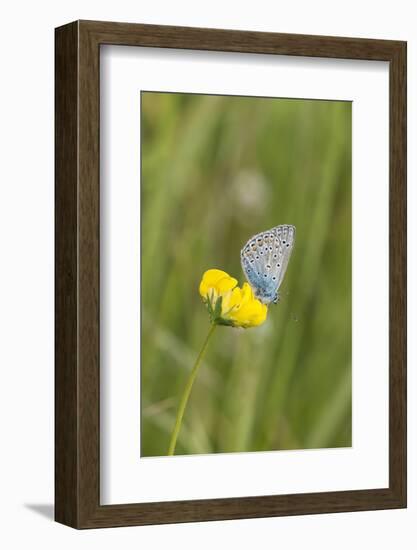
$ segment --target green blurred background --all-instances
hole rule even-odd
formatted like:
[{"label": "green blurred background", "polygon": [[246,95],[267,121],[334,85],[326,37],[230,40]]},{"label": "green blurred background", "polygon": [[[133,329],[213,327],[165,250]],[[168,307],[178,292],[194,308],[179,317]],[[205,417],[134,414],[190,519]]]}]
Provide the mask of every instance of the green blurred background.
[{"label": "green blurred background", "polygon": [[204,270],[221,268],[244,283],[239,250],[252,235],[282,223],[296,225],[296,243],[280,293],[280,303],[270,306],[266,324],[247,330],[219,326],[213,337],[206,357],[191,393],[175,454],[257,451],[351,446],[351,102],[220,96],[143,92],[141,96],[141,199],[142,219],[141,284],[142,306],[141,363],[141,456],[166,455],[180,395],[209,327],[209,318],[197,290]]}]

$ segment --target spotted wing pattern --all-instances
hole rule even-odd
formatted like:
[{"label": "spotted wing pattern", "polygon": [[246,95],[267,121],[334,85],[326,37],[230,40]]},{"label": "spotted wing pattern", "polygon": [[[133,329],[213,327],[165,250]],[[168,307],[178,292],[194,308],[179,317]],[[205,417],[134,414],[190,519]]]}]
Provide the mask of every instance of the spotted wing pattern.
[{"label": "spotted wing pattern", "polygon": [[266,304],[278,301],[278,290],[283,280],[295,241],[295,227],[291,225],[280,225],[258,234],[249,239],[241,251],[241,264],[246,277],[253,290],[256,297]]}]

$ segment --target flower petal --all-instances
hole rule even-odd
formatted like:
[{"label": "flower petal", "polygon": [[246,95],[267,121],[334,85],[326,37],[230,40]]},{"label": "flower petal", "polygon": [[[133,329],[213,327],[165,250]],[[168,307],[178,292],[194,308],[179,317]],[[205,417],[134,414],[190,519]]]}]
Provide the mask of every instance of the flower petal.
[{"label": "flower petal", "polygon": [[267,306],[254,297],[252,289],[248,283],[244,283],[242,290],[242,298],[239,307],[235,308],[230,314],[231,319],[234,321],[235,325],[247,328],[260,325],[266,320],[268,310]]},{"label": "flower petal", "polygon": [[240,307],[242,296],[242,292],[239,287],[235,287],[230,291],[223,295],[222,310],[222,316],[229,317],[231,310],[235,309]]},{"label": "flower petal", "polygon": [[205,298],[208,294],[211,288],[215,290],[217,294],[221,295],[235,287],[237,284],[237,280],[233,278],[228,274],[221,270],[215,269],[211,269],[206,271],[203,275],[199,288],[200,295]]}]

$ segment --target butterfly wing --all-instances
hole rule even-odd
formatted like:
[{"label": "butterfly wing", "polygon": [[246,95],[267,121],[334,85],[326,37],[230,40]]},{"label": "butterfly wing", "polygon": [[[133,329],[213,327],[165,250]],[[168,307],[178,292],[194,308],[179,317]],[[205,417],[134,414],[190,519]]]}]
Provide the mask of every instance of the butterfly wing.
[{"label": "butterfly wing", "polygon": [[295,241],[295,227],[291,225],[280,225],[258,234],[249,239],[241,251],[241,262],[244,273],[256,296],[265,303],[269,303],[276,300],[278,295],[278,290],[283,280]]},{"label": "butterfly wing", "polygon": [[[291,225],[282,225],[275,228],[276,232],[276,239],[277,247],[279,251],[279,258],[281,258],[277,261],[278,278],[278,289],[282,282],[288,266],[289,261],[295,242],[295,227]],[[279,262],[281,266],[278,266]]]}]

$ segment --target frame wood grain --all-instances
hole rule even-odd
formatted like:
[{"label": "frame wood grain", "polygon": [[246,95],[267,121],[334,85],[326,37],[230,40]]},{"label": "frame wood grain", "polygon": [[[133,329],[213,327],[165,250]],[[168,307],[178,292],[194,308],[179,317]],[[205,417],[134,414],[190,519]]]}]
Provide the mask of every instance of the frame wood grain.
[{"label": "frame wood grain", "polygon": [[[91,528],[306,514],[399,508],[406,507],[406,42],[269,33],[86,21],[77,21],[56,29],[56,103],[56,353],[55,389],[56,483],[55,520],[76,528]],[[99,55],[102,44],[268,54],[389,61],[390,95],[390,239],[389,346],[389,488],[319,493],[100,506],[99,489],[99,415],[100,360],[99,353],[99,104]]]}]

